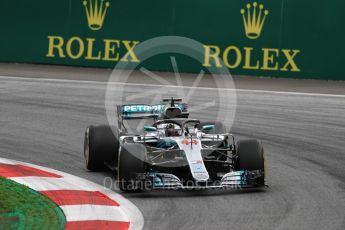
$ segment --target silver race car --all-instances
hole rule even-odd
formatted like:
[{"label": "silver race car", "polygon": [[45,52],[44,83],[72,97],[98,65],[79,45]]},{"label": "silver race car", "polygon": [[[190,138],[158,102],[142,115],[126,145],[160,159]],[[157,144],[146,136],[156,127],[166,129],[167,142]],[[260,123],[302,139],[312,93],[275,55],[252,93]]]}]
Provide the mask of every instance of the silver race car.
[{"label": "silver race car", "polygon": [[[117,106],[118,126],[112,127],[104,125],[88,127],[85,132],[84,153],[87,169],[94,171],[101,170],[107,167],[116,171],[118,179],[118,186],[123,191],[139,191],[155,189],[187,189],[210,188],[249,188],[265,186],[265,169],[264,150],[261,142],[254,140],[240,140],[236,142],[234,136],[226,131],[224,125],[220,122],[203,122],[196,119],[190,119],[186,104],[180,99],[163,99],[162,104],[148,105],[125,105]],[[144,126],[142,132],[132,134],[128,132],[130,123],[143,119],[152,119],[151,123]]]}]

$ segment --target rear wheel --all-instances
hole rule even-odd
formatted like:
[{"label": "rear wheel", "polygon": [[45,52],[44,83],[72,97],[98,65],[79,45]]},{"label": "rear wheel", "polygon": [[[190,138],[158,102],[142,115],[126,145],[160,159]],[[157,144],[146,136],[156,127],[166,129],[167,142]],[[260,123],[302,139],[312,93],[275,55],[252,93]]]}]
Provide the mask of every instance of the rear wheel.
[{"label": "rear wheel", "polygon": [[91,126],[86,129],[84,143],[84,155],[86,163],[86,169],[93,171],[97,171],[105,169],[104,162],[109,162],[117,160],[118,153],[119,143],[117,139],[114,135],[112,131],[110,126],[103,125],[101,126]]},{"label": "rear wheel", "polygon": [[237,146],[238,164],[237,170],[242,171],[240,170],[245,170],[250,171],[259,170],[263,172],[263,176],[257,179],[258,184],[264,184],[265,174],[265,170],[264,149],[262,143],[257,140],[241,140],[237,142]]},{"label": "rear wheel", "polygon": [[144,190],[144,187],[142,181],[138,179],[138,174],[142,174],[145,173],[145,166],[146,148],[144,145],[136,143],[125,143],[121,148],[119,155],[118,166],[118,181],[119,187],[121,191],[129,192],[130,191],[135,192]]}]

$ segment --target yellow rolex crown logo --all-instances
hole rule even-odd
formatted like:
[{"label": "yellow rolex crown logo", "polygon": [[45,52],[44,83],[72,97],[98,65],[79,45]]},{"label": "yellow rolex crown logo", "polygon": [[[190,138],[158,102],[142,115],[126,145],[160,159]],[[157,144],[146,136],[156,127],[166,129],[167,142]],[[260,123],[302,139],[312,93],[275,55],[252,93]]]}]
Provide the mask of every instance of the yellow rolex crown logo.
[{"label": "yellow rolex crown logo", "polygon": [[265,20],[269,12],[268,10],[264,10],[264,8],[263,4],[258,5],[258,4],[259,3],[255,2],[253,4],[249,4],[249,2],[246,6],[246,9],[241,9],[240,11],[242,15],[244,23],[245,32],[247,37],[250,39],[256,39],[260,37],[263,26],[264,26]]},{"label": "yellow rolex crown logo", "polygon": [[110,4],[109,1],[105,0],[83,0],[83,4],[85,8],[86,13],[88,22],[88,25],[91,30],[98,30],[102,28],[105,16],[106,16],[107,10]]}]

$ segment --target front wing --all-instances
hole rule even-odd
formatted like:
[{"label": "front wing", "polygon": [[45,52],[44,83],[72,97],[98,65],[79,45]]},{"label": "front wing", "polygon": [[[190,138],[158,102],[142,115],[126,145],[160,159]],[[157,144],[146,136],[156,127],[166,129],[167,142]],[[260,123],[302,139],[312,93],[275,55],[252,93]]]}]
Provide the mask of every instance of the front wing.
[{"label": "front wing", "polygon": [[213,181],[198,183],[194,181],[185,181],[172,174],[162,173],[147,173],[143,175],[138,175],[138,179],[139,178],[147,183],[151,187],[148,189],[234,189],[255,188],[262,187],[266,186],[264,180],[264,170],[254,170],[252,171],[236,171],[230,172],[226,174],[218,181]]}]

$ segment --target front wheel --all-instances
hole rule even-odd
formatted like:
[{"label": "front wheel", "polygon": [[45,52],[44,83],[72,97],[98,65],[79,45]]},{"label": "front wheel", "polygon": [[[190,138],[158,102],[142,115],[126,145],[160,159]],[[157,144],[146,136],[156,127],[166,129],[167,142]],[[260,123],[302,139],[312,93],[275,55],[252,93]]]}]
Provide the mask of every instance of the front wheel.
[{"label": "front wheel", "polygon": [[256,182],[260,185],[264,185],[265,177],[265,170],[264,149],[262,143],[257,140],[241,140],[237,142],[237,151],[238,161],[237,170],[242,171],[258,171],[262,172],[262,176],[256,179]]},{"label": "front wheel", "polygon": [[121,191],[128,192],[136,192],[144,190],[142,180],[138,179],[138,175],[145,173],[145,166],[146,148],[144,145],[136,143],[125,143],[121,148],[119,155],[118,166],[118,184]]},{"label": "front wheel", "polygon": [[91,171],[97,171],[105,169],[104,162],[110,162],[118,159],[117,158],[119,145],[118,139],[114,135],[110,126],[103,125],[101,126],[90,126],[86,129],[85,133],[84,146],[84,155],[86,163],[86,168]]}]

